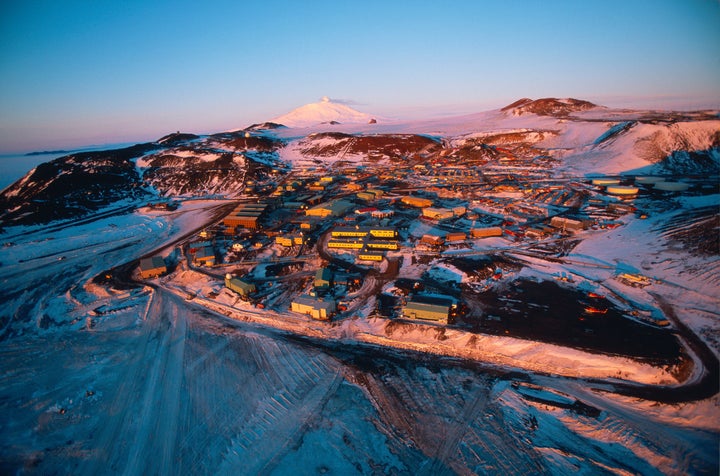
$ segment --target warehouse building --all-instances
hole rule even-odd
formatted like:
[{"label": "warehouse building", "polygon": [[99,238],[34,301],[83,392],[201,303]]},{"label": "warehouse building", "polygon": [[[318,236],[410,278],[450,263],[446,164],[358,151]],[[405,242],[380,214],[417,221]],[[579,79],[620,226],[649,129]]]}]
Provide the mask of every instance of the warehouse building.
[{"label": "warehouse building", "polygon": [[401,199],[401,203],[411,206],[419,208],[431,207],[433,203],[431,200],[424,198],[412,196],[406,196]]},{"label": "warehouse building", "polygon": [[333,300],[320,300],[307,295],[302,295],[295,299],[291,304],[291,311],[308,315],[317,320],[329,320],[336,311],[336,302]]},{"label": "warehouse building", "polygon": [[375,194],[372,194],[374,193],[367,191],[363,191],[365,192],[360,192],[356,194],[356,197],[361,200],[369,202],[375,200],[376,198]]},{"label": "warehouse building", "polygon": [[422,216],[428,218],[436,220],[442,220],[451,218],[455,215],[451,209],[444,208],[440,208],[428,207],[422,209]]},{"label": "warehouse building", "polygon": [[227,274],[225,278],[225,286],[229,289],[243,296],[247,296],[255,292],[256,288],[255,284],[249,282],[232,276],[231,274]]},{"label": "warehouse building", "polygon": [[451,307],[449,304],[419,302],[415,300],[411,300],[403,307],[403,317],[410,319],[433,321],[448,324]]},{"label": "warehouse building", "polygon": [[445,238],[446,242],[458,242],[465,241],[467,237],[465,232],[450,232],[448,233],[447,233]]},{"label": "warehouse building", "polygon": [[241,227],[249,229],[258,229],[260,221],[270,209],[270,204],[267,202],[260,202],[256,203],[244,203],[240,204],[229,214],[223,220],[224,225],[229,231],[234,233],[237,227]]},{"label": "warehouse building", "polygon": [[473,228],[471,231],[471,236],[474,238],[499,237],[503,236],[502,227],[486,227],[484,228]]},{"label": "warehouse building", "polygon": [[421,243],[427,245],[436,247],[444,245],[445,241],[444,237],[433,235],[426,234],[421,237]]},{"label": "warehouse building", "polygon": [[345,214],[354,207],[354,204],[345,200],[340,199],[329,202],[322,203],[306,210],[306,216],[328,217],[327,216],[339,217]]},{"label": "warehouse building", "polygon": [[160,256],[152,256],[154,257],[144,258],[140,260],[140,274],[142,279],[148,279],[158,277],[166,273],[167,269],[164,259]]}]

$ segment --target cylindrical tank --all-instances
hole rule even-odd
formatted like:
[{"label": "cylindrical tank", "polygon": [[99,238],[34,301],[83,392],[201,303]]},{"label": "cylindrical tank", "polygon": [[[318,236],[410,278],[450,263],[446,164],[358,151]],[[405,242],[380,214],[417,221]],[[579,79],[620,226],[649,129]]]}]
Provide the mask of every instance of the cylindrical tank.
[{"label": "cylindrical tank", "polygon": [[631,186],[611,185],[606,187],[607,192],[614,195],[634,195],[638,193],[639,189],[638,187]]},{"label": "cylindrical tank", "polygon": [[654,184],[658,182],[662,182],[664,180],[662,177],[654,176],[637,176],[634,180],[636,184]]},{"label": "cylindrical tank", "polygon": [[592,179],[592,184],[594,185],[603,186],[612,185],[616,185],[620,183],[620,179],[606,178],[595,178],[597,179]]},{"label": "cylindrical tank", "polygon": [[654,189],[664,191],[676,191],[674,192],[684,191],[689,188],[689,184],[681,182],[668,182],[662,181],[664,182],[658,182],[654,184]]}]

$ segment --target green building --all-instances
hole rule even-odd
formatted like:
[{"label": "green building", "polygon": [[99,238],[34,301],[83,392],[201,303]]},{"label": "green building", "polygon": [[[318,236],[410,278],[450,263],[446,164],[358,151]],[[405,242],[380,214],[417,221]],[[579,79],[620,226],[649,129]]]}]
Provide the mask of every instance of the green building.
[{"label": "green building", "polygon": [[255,284],[242,280],[229,274],[227,274],[225,278],[225,286],[229,289],[243,296],[247,296],[252,293],[256,292],[256,288]]},{"label": "green building", "polygon": [[327,288],[332,286],[333,276],[333,272],[328,268],[324,267],[317,270],[315,275],[314,286],[317,288]]},{"label": "green building", "polygon": [[432,304],[413,301],[409,301],[403,309],[403,316],[410,319],[425,320],[440,322],[446,324],[448,323],[450,311],[450,306],[442,304]]}]

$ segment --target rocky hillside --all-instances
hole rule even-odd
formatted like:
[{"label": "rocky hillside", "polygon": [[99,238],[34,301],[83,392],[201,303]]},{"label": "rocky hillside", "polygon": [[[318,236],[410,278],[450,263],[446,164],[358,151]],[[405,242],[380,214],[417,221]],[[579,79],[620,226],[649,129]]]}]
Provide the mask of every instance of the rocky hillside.
[{"label": "rocky hillside", "polygon": [[243,132],[202,137],[191,134],[170,134],[153,143],[141,144],[122,149],[72,154],[40,165],[0,194],[0,226],[45,223],[54,220],[77,218],[111,205],[122,202],[132,205],[161,196],[203,196],[220,194],[233,197],[244,190],[246,181],[267,178],[277,159],[277,150],[283,143],[269,137],[256,137]]},{"label": "rocky hillside", "polygon": [[58,219],[73,218],[122,200],[138,200],[148,193],[143,189],[141,179],[133,160],[161,147],[158,143],[148,143],[117,150],[80,153],[70,155],[39,165],[16,183],[4,190],[0,198],[0,225],[42,223]]},{"label": "rocky hillside", "polygon": [[549,98],[534,100],[527,98],[523,98],[501,109],[514,115],[521,115],[529,113],[548,116],[563,117],[567,116],[573,112],[584,111],[598,107],[597,105],[587,101],[570,98],[563,99]]}]

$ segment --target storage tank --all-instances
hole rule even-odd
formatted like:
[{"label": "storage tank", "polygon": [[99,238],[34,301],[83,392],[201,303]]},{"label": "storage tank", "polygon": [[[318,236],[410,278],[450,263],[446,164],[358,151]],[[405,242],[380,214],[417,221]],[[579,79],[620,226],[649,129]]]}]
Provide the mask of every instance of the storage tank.
[{"label": "storage tank", "polygon": [[602,186],[612,185],[616,185],[620,183],[620,179],[608,178],[597,178],[592,180],[591,184],[595,185]]},{"label": "storage tank", "polygon": [[637,176],[634,180],[636,184],[655,184],[655,183],[664,181],[665,180],[661,177],[655,176]]},{"label": "storage tank", "polygon": [[684,191],[689,188],[689,184],[681,182],[669,182],[661,181],[663,182],[658,182],[654,184],[654,189],[664,191],[671,191],[675,192]]},{"label": "storage tank", "polygon": [[606,189],[608,193],[615,195],[634,195],[638,193],[639,189],[638,187],[630,186],[613,185],[609,185]]}]

